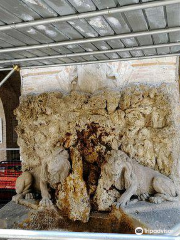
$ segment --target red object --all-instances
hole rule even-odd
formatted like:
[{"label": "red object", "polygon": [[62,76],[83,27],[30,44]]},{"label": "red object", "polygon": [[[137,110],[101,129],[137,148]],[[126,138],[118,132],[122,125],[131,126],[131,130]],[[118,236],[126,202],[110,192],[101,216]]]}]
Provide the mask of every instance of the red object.
[{"label": "red object", "polygon": [[0,190],[3,189],[15,189],[15,186],[16,180],[21,173],[21,162],[19,161],[12,161],[14,162],[8,161],[3,161],[5,162],[0,162]]}]

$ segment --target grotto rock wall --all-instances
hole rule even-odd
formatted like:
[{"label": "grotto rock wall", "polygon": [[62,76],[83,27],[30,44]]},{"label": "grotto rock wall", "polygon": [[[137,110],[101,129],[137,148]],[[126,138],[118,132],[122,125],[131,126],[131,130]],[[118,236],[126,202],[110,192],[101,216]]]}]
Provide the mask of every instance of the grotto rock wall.
[{"label": "grotto rock wall", "polygon": [[178,157],[178,124],[176,120],[178,112],[178,91],[175,84],[166,84],[158,87],[143,85],[130,85],[120,90],[108,90],[96,92],[95,94],[90,94],[74,91],[69,94],[55,93],[46,93],[34,96],[29,96],[21,97],[21,101],[20,105],[16,111],[16,115],[19,123],[17,130],[19,138],[18,143],[21,149],[21,154],[23,161],[24,168],[34,167],[39,165],[52,151],[57,146],[63,145],[67,149],[73,146],[79,147],[82,157],[89,163],[100,162],[104,162],[104,154],[111,149],[121,149],[130,156],[136,158],[142,164],[148,166],[165,174],[170,175],[174,172],[173,165]]},{"label": "grotto rock wall", "polygon": [[[20,105],[15,112],[18,122],[17,132],[18,134],[18,143],[20,147],[23,166],[23,170],[30,170],[39,166],[45,161],[48,162],[55,149],[62,146],[69,152],[69,161],[71,162],[72,170],[70,174],[63,184],[60,184],[56,190],[57,201],[57,205],[62,212],[66,212],[71,220],[77,220],[88,221],[90,210],[97,207],[94,199],[102,165],[106,160],[111,150],[121,150],[131,157],[136,159],[139,163],[158,171],[174,180],[179,190],[180,179],[179,170],[179,137],[178,112],[179,96],[178,89],[176,84],[163,84],[159,86],[153,86],[138,84],[131,84],[119,90],[108,89],[91,94],[77,91],[73,91],[68,94],[64,94],[60,92],[45,93],[38,95],[29,95],[21,97]],[[114,200],[117,196],[117,192],[112,194]]]}]

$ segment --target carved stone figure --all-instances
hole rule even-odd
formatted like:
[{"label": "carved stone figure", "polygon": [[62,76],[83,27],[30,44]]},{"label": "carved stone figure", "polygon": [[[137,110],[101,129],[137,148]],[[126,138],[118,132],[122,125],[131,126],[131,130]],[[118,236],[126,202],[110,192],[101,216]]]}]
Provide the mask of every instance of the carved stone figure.
[{"label": "carved stone figure", "polygon": [[68,176],[70,169],[69,155],[67,151],[63,148],[58,148],[50,155],[52,156],[47,157],[46,161],[43,161],[41,166],[36,167],[30,171],[28,172],[23,172],[21,176],[17,179],[16,184],[16,191],[17,195],[14,196],[12,200],[18,203],[19,199],[26,198],[26,199],[33,198],[33,194],[32,194],[34,190],[39,191],[40,191],[42,198],[40,202],[40,206],[47,207],[53,206],[52,205],[51,196],[49,192],[49,187],[56,189],[58,183],[63,183],[67,176]]},{"label": "carved stone figure", "polygon": [[[179,200],[176,188],[174,183],[171,179],[164,175],[152,169],[139,164],[136,160],[129,157],[123,152],[119,150],[115,151],[113,150],[110,157],[103,167],[102,166],[101,178],[99,182],[95,198],[99,210],[106,210],[116,200],[116,206],[125,206],[130,200],[133,195],[137,195],[139,200],[147,200],[153,203],[160,203],[164,201],[177,201]],[[104,194],[105,190],[106,192],[110,191],[111,197],[105,196],[104,198]],[[120,195],[117,191],[126,190]],[[107,203],[108,199],[110,201]]]},{"label": "carved stone figure", "polygon": [[12,200],[16,202],[17,204],[19,200],[19,199],[23,199],[24,198],[28,199],[33,198],[32,194],[33,188],[32,190],[33,186],[33,177],[31,173],[29,172],[25,172],[23,173],[17,178],[16,183],[16,191],[17,195],[13,196]]}]

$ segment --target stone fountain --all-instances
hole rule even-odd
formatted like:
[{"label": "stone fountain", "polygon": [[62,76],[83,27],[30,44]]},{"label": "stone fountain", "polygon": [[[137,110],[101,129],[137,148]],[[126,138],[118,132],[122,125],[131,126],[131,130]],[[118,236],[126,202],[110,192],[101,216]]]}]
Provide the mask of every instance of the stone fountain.
[{"label": "stone fountain", "polygon": [[[22,94],[19,107],[14,111],[18,121],[17,132],[21,155],[23,172],[16,182],[16,193],[10,205],[18,204],[25,205],[20,207],[23,212],[22,217],[13,223],[15,228],[30,229],[62,229],[70,231],[114,232],[133,233],[135,228],[139,226],[147,228],[170,228],[179,221],[174,216],[169,224],[168,220],[163,222],[161,218],[165,214],[174,215],[173,211],[180,211],[179,199],[180,191],[179,142],[179,92],[176,80],[176,66],[171,70],[165,60],[162,65],[156,60],[151,60],[153,68],[144,60],[139,71],[133,69],[133,64],[137,67],[139,63],[120,63],[102,64],[73,67],[66,67],[56,70],[46,71],[46,82],[41,69],[37,70],[40,81],[34,89],[29,87],[35,74],[29,70],[22,70]],[[176,65],[176,58],[170,59]],[[47,84],[40,87],[40,82]]]}]

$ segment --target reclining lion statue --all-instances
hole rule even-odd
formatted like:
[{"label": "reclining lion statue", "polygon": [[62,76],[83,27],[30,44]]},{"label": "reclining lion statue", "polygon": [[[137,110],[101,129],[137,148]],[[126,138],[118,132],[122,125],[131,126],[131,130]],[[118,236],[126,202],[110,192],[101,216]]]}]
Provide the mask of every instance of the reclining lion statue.
[{"label": "reclining lion statue", "polygon": [[[130,201],[131,197],[134,195],[138,196],[138,199],[143,201],[147,200],[153,203],[160,203],[164,201],[179,201],[178,193],[173,180],[166,176],[148,167],[139,164],[135,159],[131,159],[128,155],[123,152],[119,150],[117,151],[111,151],[111,155],[107,161],[103,166],[101,170],[101,177],[98,184],[97,191],[95,196],[95,200],[98,206],[98,210],[105,210],[116,201],[115,205],[119,207],[127,205]],[[125,191],[121,194],[119,193],[121,190]],[[110,199],[108,204],[107,199]],[[108,190],[110,194],[108,196]]]},{"label": "reclining lion statue", "polygon": [[17,195],[13,196],[12,200],[18,203],[20,199],[27,198],[25,199],[33,198],[33,192],[38,190],[41,194],[42,199],[39,204],[41,205],[39,206],[49,207],[53,205],[51,200],[51,196],[49,191],[49,187],[55,189],[57,188],[57,184],[62,183],[63,183],[66,178],[69,174],[70,168],[71,168],[69,160],[69,155],[67,151],[63,148],[61,147],[57,149],[51,154],[50,158],[49,160],[47,156],[47,160],[42,162],[42,165],[36,167],[30,171],[26,171],[21,174],[17,179],[16,184],[16,191]]}]

